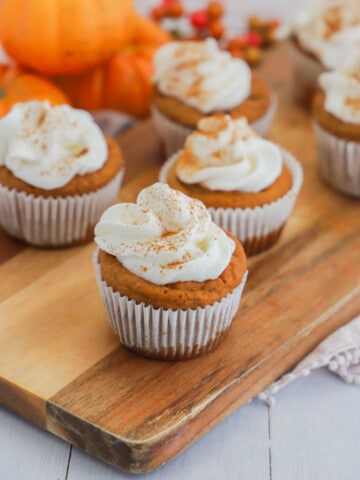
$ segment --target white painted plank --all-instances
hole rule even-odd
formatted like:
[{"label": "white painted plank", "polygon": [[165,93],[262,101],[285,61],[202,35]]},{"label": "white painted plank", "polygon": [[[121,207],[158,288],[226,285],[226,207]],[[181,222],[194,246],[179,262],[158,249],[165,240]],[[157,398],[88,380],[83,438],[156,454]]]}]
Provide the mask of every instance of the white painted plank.
[{"label": "white painted plank", "polygon": [[[269,480],[269,455],[267,407],[259,402],[255,401],[238,410],[224,421],[200,439],[176,458],[159,469],[141,476],[145,480],[198,480],[202,479],[211,480]],[[134,475],[126,473],[100,462],[79,450],[73,447],[69,470],[68,480],[134,480]]]},{"label": "white painted plank", "polygon": [[68,463],[70,449],[69,445],[52,435],[32,425],[19,417],[0,407],[0,480],[65,480]]},{"label": "white painted plank", "polygon": [[308,377],[300,379],[289,385],[277,394],[275,405],[270,411],[271,460],[272,480],[358,480],[360,476],[360,458],[359,449],[360,427],[360,390],[358,386],[347,385],[325,369],[321,369],[314,372]]}]

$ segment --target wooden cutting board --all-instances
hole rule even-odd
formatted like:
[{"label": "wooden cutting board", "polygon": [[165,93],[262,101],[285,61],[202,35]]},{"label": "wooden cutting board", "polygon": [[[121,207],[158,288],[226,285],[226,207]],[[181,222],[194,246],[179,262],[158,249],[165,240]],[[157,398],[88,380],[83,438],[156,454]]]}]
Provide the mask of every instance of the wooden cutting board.
[{"label": "wooden cutting board", "polygon": [[[108,326],[94,277],[91,259],[94,244],[63,250],[44,250],[29,248],[0,233],[0,402],[24,417],[102,459],[125,470],[140,472],[151,470],[169,460],[290,368],[332,331],[360,312],[360,202],[329,189],[318,176],[315,148],[308,114],[292,103],[291,68],[287,47],[283,45],[269,54],[263,73],[279,94],[279,107],[270,137],[295,154],[304,166],[305,177],[302,192],[278,244],[267,252],[249,260],[250,273],[239,312],[225,341],[209,356],[182,362],[164,362],[142,358],[122,348]],[[160,144],[149,120],[121,136],[120,140],[127,162],[127,171],[120,199],[132,202],[141,188],[155,181],[163,157]]]}]

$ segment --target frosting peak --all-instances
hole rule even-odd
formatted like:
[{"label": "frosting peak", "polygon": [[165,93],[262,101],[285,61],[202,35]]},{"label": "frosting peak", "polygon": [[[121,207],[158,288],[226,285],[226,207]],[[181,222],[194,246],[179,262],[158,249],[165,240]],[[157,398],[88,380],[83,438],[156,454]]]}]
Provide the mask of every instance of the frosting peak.
[{"label": "frosting peak", "polygon": [[319,83],[325,93],[325,110],[331,113],[344,122],[355,124],[360,124],[360,67],[355,69],[343,70],[323,73],[319,77]]},{"label": "frosting peak", "polygon": [[234,58],[227,52],[221,51],[214,39],[208,39],[204,41],[190,41],[172,42],[163,46],[157,51],[154,61],[155,71],[154,80],[162,94],[176,97],[185,103],[198,109],[204,113],[220,110],[228,110],[238,105],[249,96],[251,89],[251,71],[246,62]]},{"label": "frosting peak", "polygon": [[131,272],[157,285],[163,285],[181,281],[202,281],[217,278],[228,265],[235,247],[234,242],[217,226],[211,220],[210,215],[203,203],[187,196],[161,183],[156,183],[144,189],[138,195],[136,204],[129,203],[117,204],[105,211],[95,229],[95,240],[101,249],[116,257],[121,264]]},{"label": "frosting peak", "polygon": [[72,108],[67,105],[62,105],[51,107],[48,102],[37,101],[16,104],[8,114],[0,120],[0,165],[4,165],[18,178],[33,186],[47,190],[51,190],[65,185],[77,174],[81,175],[95,171],[101,168],[107,159],[107,144],[101,131],[88,112]]},{"label": "frosting peak", "polygon": [[198,183],[210,190],[233,191],[240,191],[250,193],[256,193],[268,187],[278,178],[282,170],[282,158],[280,149],[274,144],[258,136],[249,125],[246,118],[234,119],[227,115],[219,115],[221,114],[201,119],[198,123],[197,130],[187,138],[184,149],[180,154],[176,163],[176,174],[181,181],[188,184]]},{"label": "frosting peak", "polygon": [[358,0],[327,0],[318,2],[313,6],[309,5],[306,9],[300,11],[294,20],[294,30],[301,45],[316,56],[326,68],[331,69],[347,68],[360,58],[360,4]]}]

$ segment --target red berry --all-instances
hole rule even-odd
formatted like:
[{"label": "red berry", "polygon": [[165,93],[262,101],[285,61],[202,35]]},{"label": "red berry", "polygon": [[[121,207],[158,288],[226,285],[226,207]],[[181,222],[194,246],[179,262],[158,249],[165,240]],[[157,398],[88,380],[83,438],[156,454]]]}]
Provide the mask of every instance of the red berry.
[{"label": "red berry", "polygon": [[252,47],[259,47],[262,45],[263,41],[263,40],[259,33],[258,33],[254,31],[250,31],[244,35],[244,38],[247,46]]},{"label": "red berry", "polygon": [[203,28],[207,26],[209,21],[209,18],[207,12],[202,10],[198,10],[191,13],[190,18],[191,23],[193,27],[198,28]]}]

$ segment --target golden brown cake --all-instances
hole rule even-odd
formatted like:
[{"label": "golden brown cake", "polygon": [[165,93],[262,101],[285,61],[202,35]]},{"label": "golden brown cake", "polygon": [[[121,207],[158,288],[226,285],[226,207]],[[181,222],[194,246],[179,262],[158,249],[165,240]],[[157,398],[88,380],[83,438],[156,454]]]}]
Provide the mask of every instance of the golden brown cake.
[{"label": "golden brown cake", "polygon": [[114,178],[117,174],[124,166],[123,156],[117,143],[110,138],[106,138],[108,149],[107,159],[101,169],[84,175],[75,175],[70,182],[59,188],[48,190],[33,186],[18,178],[4,165],[0,165],[0,184],[8,188],[27,193],[35,196],[48,197],[63,197],[76,195],[80,195],[93,192],[106,185],[110,180]]},{"label": "golden brown cake", "polygon": [[319,78],[320,89],[315,96],[312,109],[314,130],[317,144],[321,176],[327,183],[339,191],[358,197],[360,196],[360,69],[358,64],[353,68],[338,70],[321,74]]},{"label": "golden brown cake", "polygon": [[226,192],[218,190],[210,190],[203,187],[199,184],[187,184],[178,179],[176,172],[177,168],[177,161],[172,166],[168,173],[167,180],[168,185],[194,198],[201,200],[207,207],[220,208],[253,208],[257,206],[262,206],[270,203],[282,197],[291,189],[292,183],[292,177],[288,167],[284,164],[280,175],[273,184],[259,192],[253,193],[247,193],[239,191],[234,191]]},{"label": "golden brown cake", "polygon": [[[313,100],[312,111],[314,120],[323,128],[337,137],[350,141],[360,142],[360,128],[358,123],[350,123],[345,121],[325,109],[325,92],[319,88]],[[354,101],[354,105],[360,110],[360,100]]]},{"label": "golden brown cake", "polygon": [[34,101],[16,104],[10,112],[0,120],[0,224],[10,235],[36,246],[50,247],[69,246],[91,240],[93,236],[93,228],[104,210],[116,200],[124,171],[124,164],[121,152],[117,144],[111,138],[106,139],[88,112],[71,108],[67,105],[52,106],[47,102]]},{"label": "golden brown cake", "polygon": [[223,228],[232,232],[243,244],[247,255],[255,254],[271,246],[278,238],[294,203],[302,182],[302,173],[300,165],[290,154],[271,142],[262,138],[253,131],[245,118],[234,119],[228,115],[218,114],[200,119],[197,128],[187,139],[183,148],[166,162],[160,173],[160,180],[194,198],[201,200],[208,208],[214,221]]},{"label": "golden brown cake", "polygon": [[99,247],[94,256],[98,284],[110,324],[124,346],[144,355],[163,359],[181,359],[190,358],[206,353],[215,347],[225,335],[238,308],[247,275],[245,254],[241,243],[230,234],[226,233],[212,222],[209,213],[203,204],[161,183],[157,183],[142,190],[138,195],[136,204],[122,203],[113,206],[105,211],[95,229],[95,240]]},{"label": "golden brown cake", "polygon": [[[266,83],[255,73],[252,72],[251,89],[250,95],[241,104],[222,112],[230,114],[233,118],[246,117],[250,123],[255,121],[264,116],[270,107],[270,90]],[[163,95],[156,86],[153,91],[153,105],[164,115],[170,119],[184,126],[195,129],[198,121],[205,115],[202,112],[195,108],[188,105],[175,97]],[[206,115],[213,115],[213,111]]]},{"label": "golden brown cake", "polygon": [[357,61],[359,53],[358,43],[360,24],[360,3],[356,0],[330,0],[326,2],[310,4],[301,8],[295,15],[292,22],[293,26],[292,44],[293,48],[295,94],[309,106],[317,87],[317,77],[325,71],[349,67]]},{"label": "golden brown cake", "polygon": [[175,282],[167,285],[157,285],[142,278],[126,269],[114,256],[100,249],[98,258],[101,269],[103,280],[116,291],[129,298],[146,305],[151,305],[156,308],[173,309],[195,309],[198,307],[205,307],[219,301],[233,291],[240,283],[246,271],[246,258],[244,250],[240,242],[231,233],[227,232],[229,236],[234,242],[236,247],[233,253],[229,264],[218,278],[200,282],[190,281]]},{"label": "golden brown cake", "polygon": [[263,135],[267,134],[276,106],[276,101],[265,82],[259,78],[258,74],[253,73],[247,63],[241,59],[232,57],[229,52],[220,50],[217,43],[213,38],[202,41],[172,42],[160,48],[156,54],[154,63],[155,67],[152,109],[153,118],[156,127],[165,144],[166,152],[168,156],[181,148],[186,138],[196,126],[197,122],[202,118],[217,113],[226,113],[235,118],[246,117],[256,131]]}]

